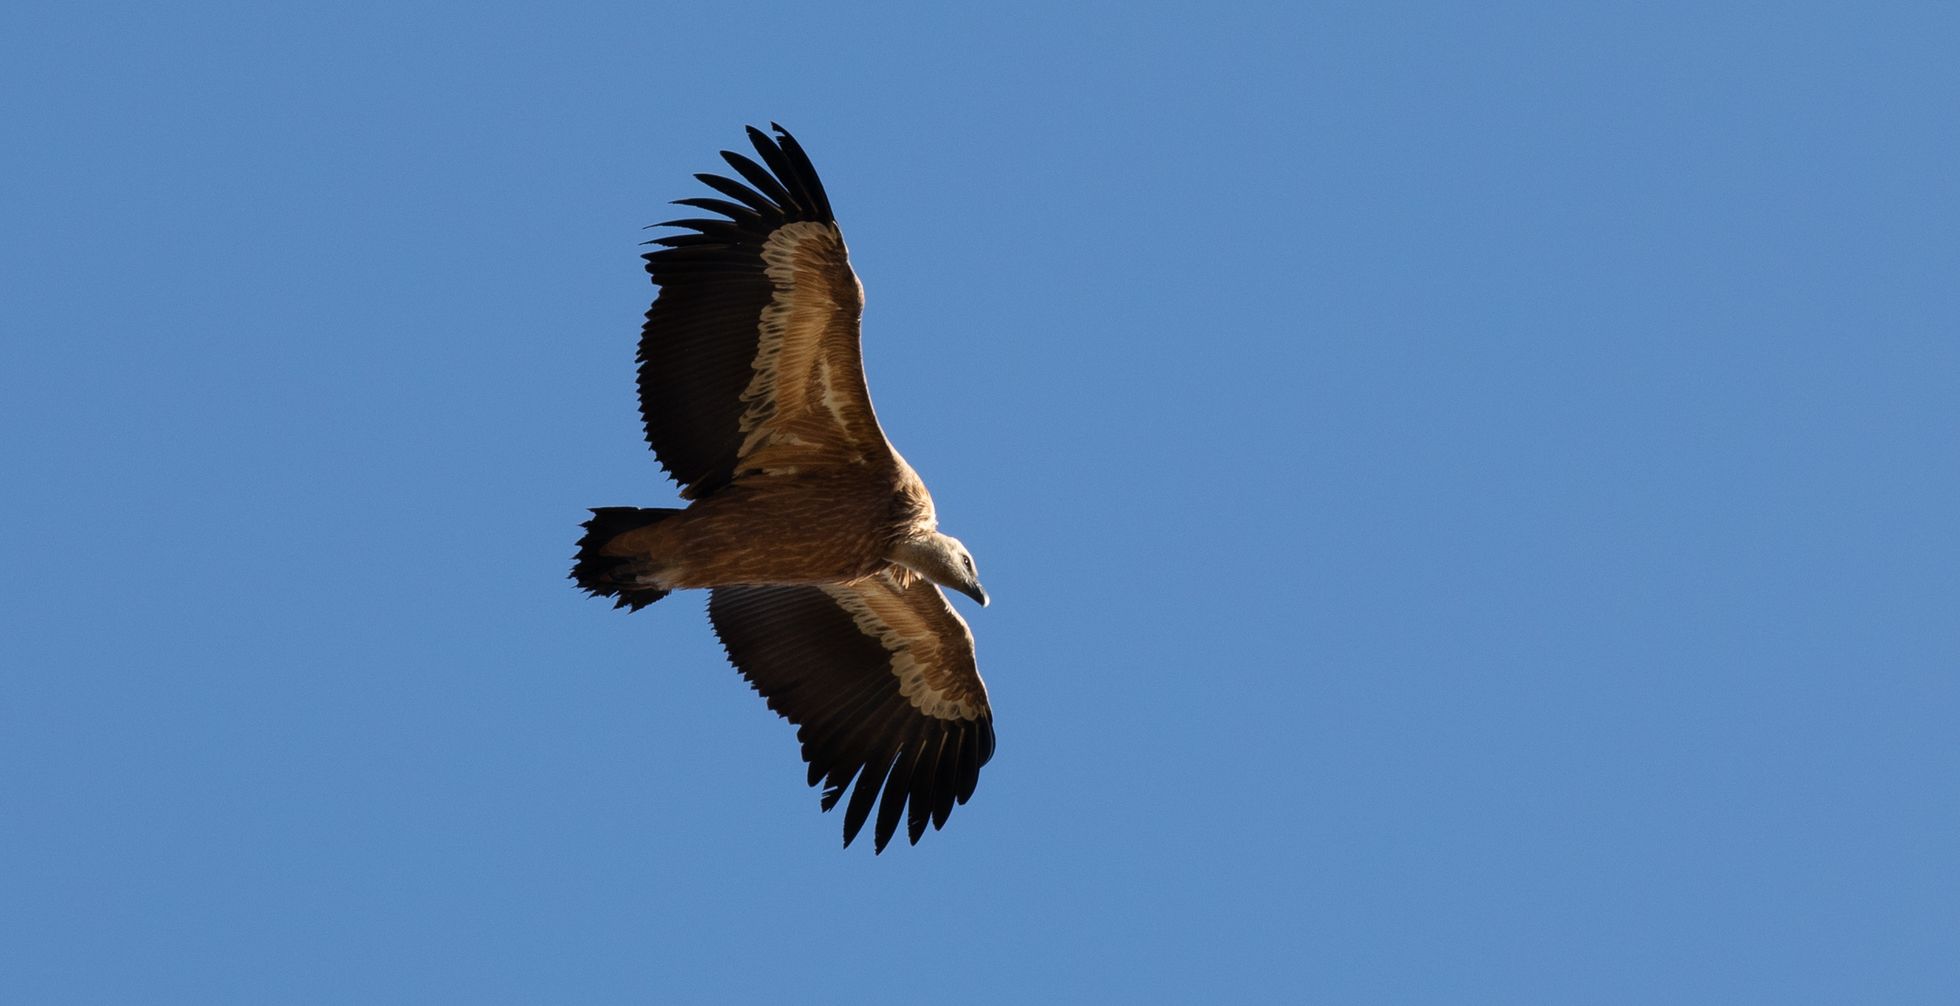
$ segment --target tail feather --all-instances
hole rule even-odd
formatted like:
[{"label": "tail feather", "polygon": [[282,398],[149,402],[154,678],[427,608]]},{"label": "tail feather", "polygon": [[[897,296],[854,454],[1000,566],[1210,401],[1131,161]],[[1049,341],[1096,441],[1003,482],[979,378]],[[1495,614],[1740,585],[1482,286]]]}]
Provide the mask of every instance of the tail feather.
[{"label": "tail feather", "polygon": [[587,531],[578,543],[578,551],[570,576],[580,588],[595,596],[615,598],[614,608],[626,607],[637,611],[667,595],[671,591],[639,585],[635,580],[634,563],[631,559],[603,554],[603,547],[621,534],[657,523],[683,511],[669,508],[604,507],[592,509],[593,517],[582,525]]}]

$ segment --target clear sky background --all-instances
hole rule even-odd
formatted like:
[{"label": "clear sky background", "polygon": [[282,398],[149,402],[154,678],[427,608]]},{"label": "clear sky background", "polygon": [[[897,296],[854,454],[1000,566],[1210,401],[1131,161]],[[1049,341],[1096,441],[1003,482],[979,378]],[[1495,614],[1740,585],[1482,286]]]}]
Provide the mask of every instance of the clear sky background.
[{"label": "clear sky background", "polygon": [[[0,20],[4,632],[0,646],[0,999],[10,1002],[689,1002],[702,1001],[1949,1002],[1960,981],[1960,144],[1960,22],[1947,4],[1049,5],[929,13],[911,5],[9,5]],[[999,748],[972,801],[917,847],[839,849],[840,815],[819,815],[792,736],[724,663],[696,593],[630,616],[578,594],[564,577],[585,506],[673,501],[636,425],[632,352],[650,290],[635,244],[753,122],[795,130],[826,180],[868,294],[864,352],[880,417],[979,560],[995,606],[969,615],[998,716]]]}]

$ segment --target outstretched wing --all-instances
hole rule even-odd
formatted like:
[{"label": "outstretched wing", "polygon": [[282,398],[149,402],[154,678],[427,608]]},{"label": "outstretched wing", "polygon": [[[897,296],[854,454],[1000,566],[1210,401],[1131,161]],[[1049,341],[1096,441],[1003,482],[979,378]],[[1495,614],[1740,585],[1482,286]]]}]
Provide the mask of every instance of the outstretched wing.
[{"label": "outstretched wing", "polygon": [[729,151],[721,155],[744,181],[708,174],[695,176],[726,198],[692,197],[675,202],[720,216],[666,222],[689,232],[654,240],[661,248],[645,255],[648,271],[661,291],[648,312],[639,349],[639,396],[647,440],[686,498],[696,498],[751,472],[777,472],[883,461],[891,452],[874,416],[863,374],[858,340],[862,293],[821,183],[802,148],[777,125],[774,139],[751,127],[748,132],[762,163]]},{"label": "outstretched wing", "polygon": [[714,588],[709,615],[730,659],[774,710],[797,725],[810,785],[823,781],[822,809],[831,810],[856,780],[845,814],[844,841],[848,847],[877,805],[875,849],[882,852],[904,816],[910,841],[916,845],[929,820],[936,830],[973,793],[980,768],[992,757],[995,739],[985,689],[977,670],[971,633],[934,584],[919,579],[904,587],[886,575],[843,584]]}]

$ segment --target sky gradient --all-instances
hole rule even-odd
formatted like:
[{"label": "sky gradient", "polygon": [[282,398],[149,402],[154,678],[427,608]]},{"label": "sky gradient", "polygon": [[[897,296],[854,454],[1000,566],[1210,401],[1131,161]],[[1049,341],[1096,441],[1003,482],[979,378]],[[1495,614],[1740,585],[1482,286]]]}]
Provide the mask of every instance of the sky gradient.
[{"label": "sky gradient", "polygon": [[[1960,454],[1959,18],[1939,5],[1157,5],[1092,4],[932,14],[909,6],[347,5],[296,11],[245,5],[14,5],[0,16],[0,189],[5,630],[0,646],[0,999],[12,1002],[1848,1002],[1947,1002],[1960,981]],[[696,593],[627,616],[564,579],[585,507],[674,501],[639,433],[631,378],[647,284],[636,245],[752,123],[792,129],[821,171],[867,292],[864,356],[880,419],[978,561],[994,605],[968,605],[1000,742],[972,801],[916,847],[844,849],[804,778],[793,735],[725,664]]]}]

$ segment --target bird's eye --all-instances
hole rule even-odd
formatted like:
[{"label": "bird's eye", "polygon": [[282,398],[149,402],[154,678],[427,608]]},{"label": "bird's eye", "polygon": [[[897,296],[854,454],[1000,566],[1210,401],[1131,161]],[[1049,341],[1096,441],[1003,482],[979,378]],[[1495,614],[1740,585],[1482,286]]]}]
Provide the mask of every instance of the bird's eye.
[{"label": "bird's eye", "polygon": [[974,565],[970,556],[962,556],[963,562],[967,571],[971,574],[974,570]]}]

